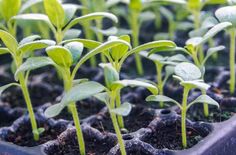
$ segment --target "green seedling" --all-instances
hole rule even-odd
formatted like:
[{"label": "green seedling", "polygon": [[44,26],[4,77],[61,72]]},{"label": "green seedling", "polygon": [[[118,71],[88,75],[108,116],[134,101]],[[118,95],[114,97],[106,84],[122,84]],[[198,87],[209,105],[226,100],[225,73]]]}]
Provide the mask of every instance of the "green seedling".
[{"label": "green seedling", "polygon": [[[16,39],[9,33],[5,31],[1,30],[0,31],[0,38],[5,45],[7,47],[1,47],[0,50],[0,54],[11,54],[11,55],[13,59],[13,63],[16,69],[17,69],[21,68],[23,61],[23,59],[30,56],[30,55],[33,51],[45,48],[49,46],[55,45],[55,42],[50,40],[37,40],[41,38],[38,36],[30,36],[26,38],[25,38],[18,43]],[[42,128],[38,128],[33,109],[30,98],[29,92],[27,86],[27,82],[30,71],[26,71],[28,72],[22,72],[16,75],[15,78],[17,82],[19,79],[19,83],[11,83],[7,85],[0,87],[1,92],[8,88],[12,86],[19,86],[22,90],[25,101],[27,106],[27,110],[28,110],[32,128],[32,131],[34,136],[34,140],[39,140],[39,135],[43,132]]]},{"label": "green seedling", "polygon": [[[118,39],[113,41],[109,41],[102,44],[89,40],[81,39],[80,42],[73,42],[65,43],[64,46],[49,46],[46,50],[48,57],[32,57],[26,60],[20,67],[16,72],[15,76],[17,76],[23,72],[36,69],[42,67],[49,65],[53,65],[62,77],[64,83],[64,87],[65,95],[62,99],[60,103],[53,105],[47,109],[46,108],[45,115],[48,117],[53,117],[57,115],[66,107],[68,107],[72,115],[76,129],[77,137],[80,148],[80,154],[85,155],[85,148],[83,136],[80,124],[80,120],[77,111],[75,102],[89,97],[94,94],[98,93],[104,89],[101,85],[94,82],[85,82],[88,80],[82,79],[75,79],[75,76],[78,70],[81,66],[83,64],[89,59],[97,54],[99,54],[113,47],[121,45],[125,45],[131,49],[129,43]],[[91,51],[82,57],[81,57],[84,47],[87,47],[88,49],[92,49]]]},{"label": "green seedling", "polygon": [[10,22],[17,21],[15,22],[30,21],[28,22],[36,21],[40,21],[46,23],[53,33],[57,43],[58,44],[65,38],[66,34],[67,33],[74,34],[78,34],[81,32],[78,30],[72,29],[72,31],[71,32],[71,28],[79,23],[79,24],[83,24],[90,21],[105,18],[105,17],[110,19],[115,22],[119,22],[116,16],[110,13],[102,12],[93,13],[82,16],[81,17],[73,18],[77,10],[81,8],[85,9],[80,6],[72,4],[62,4],[57,0],[44,0],[44,7],[46,14],[31,14],[33,13],[17,15],[13,17]]},{"label": "green seedling", "polygon": [[191,89],[197,88],[201,90],[205,90],[206,91],[210,86],[204,82],[201,78],[202,77],[201,72],[198,67],[190,63],[185,62],[178,64],[175,68],[175,73],[174,78],[180,81],[180,85],[184,88],[182,103],[182,104],[173,99],[166,96],[160,95],[152,95],[146,98],[147,101],[168,102],[175,103],[181,110],[181,126],[182,142],[183,148],[187,148],[186,124],[186,114],[188,109],[193,105],[197,103],[203,103],[213,105],[219,107],[219,104],[209,96],[204,94],[200,96],[190,103],[188,103],[188,96]]},{"label": "green seedling", "polygon": [[[159,91],[159,95],[164,95],[164,91],[163,90],[164,86],[166,83],[168,79],[174,72],[174,67],[179,63],[184,62],[188,62],[188,59],[184,56],[182,54],[178,54],[170,57],[165,57],[157,54],[153,54],[149,56],[148,54],[150,53],[144,51],[139,54],[146,58],[154,62],[156,69],[157,76],[156,77],[157,83],[155,84]],[[164,107],[164,103],[162,102],[160,102],[160,107],[162,108]],[[162,75],[163,71],[164,67],[165,69],[165,74],[164,79]]]},{"label": "green seedling", "polygon": [[[224,30],[232,26],[232,24],[228,22],[221,22],[223,23],[219,23],[214,26],[202,37],[196,37],[189,39],[186,43],[186,44],[185,48],[179,47],[174,48],[170,48],[169,51],[174,51],[172,50],[181,51],[189,55],[193,60],[196,66],[198,66],[202,73],[202,79],[204,79],[205,71],[205,65],[207,61],[211,56],[220,51],[224,50],[224,46],[220,46],[209,48],[206,55],[202,61],[201,60],[199,53],[202,45],[206,43],[209,39],[211,39],[217,34],[223,30]],[[204,114],[207,118],[209,116],[209,112],[208,105],[206,104],[204,104]],[[154,50],[149,53],[151,55],[152,53],[159,52],[160,50]],[[206,94],[206,93],[203,89],[201,93]]]},{"label": "green seedling", "polygon": [[134,87],[144,87],[148,89],[152,94],[156,94],[158,93],[158,89],[153,85],[152,84],[141,81],[135,80],[119,80],[119,75],[117,71],[113,68],[111,64],[101,64],[101,65],[104,69],[104,74],[106,85],[106,92],[105,92],[95,95],[96,98],[105,103],[108,108],[110,115],[116,134],[120,148],[121,153],[122,155],[126,155],[125,145],[123,141],[121,132],[118,123],[117,116],[127,116],[130,112],[132,107],[130,103],[126,102],[120,105],[118,107],[116,103],[115,103],[120,96],[119,94],[120,94],[121,89],[129,86]]},{"label": "green seedling", "polygon": [[232,95],[235,91],[235,45],[236,29],[236,25],[235,18],[236,20],[236,15],[235,10],[236,12],[236,6],[226,6],[228,7],[223,7],[219,9],[215,12],[215,14],[217,18],[220,22],[230,22],[232,25],[232,29],[231,27],[228,31],[230,38],[230,54],[229,58],[230,72],[230,92]]}]

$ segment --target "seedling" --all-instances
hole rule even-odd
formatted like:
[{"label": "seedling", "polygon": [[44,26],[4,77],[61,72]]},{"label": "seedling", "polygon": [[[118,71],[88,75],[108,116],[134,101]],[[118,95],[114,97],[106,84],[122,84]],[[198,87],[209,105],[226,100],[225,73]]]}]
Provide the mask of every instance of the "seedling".
[{"label": "seedling", "polygon": [[[168,79],[174,72],[174,66],[181,62],[188,62],[189,60],[184,56],[180,54],[175,55],[170,57],[164,57],[160,55],[156,54],[148,55],[148,52],[142,51],[144,52],[140,52],[140,56],[141,55],[146,58],[154,62],[156,69],[157,76],[156,77],[157,83],[155,84],[159,91],[159,95],[163,95],[164,92],[163,91],[164,86],[166,83]],[[164,103],[162,102],[160,102],[160,107],[162,108],[164,107]],[[164,67],[165,69],[165,74],[164,79],[162,75],[163,71]]]},{"label": "seedling", "polygon": [[[45,66],[49,65],[53,65],[57,70],[62,77],[64,85],[65,94],[60,103],[50,106],[45,112],[46,117],[53,117],[57,115],[66,107],[68,107],[72,114],[77,133],[77,137],[81,155],[85,155],[85,148],[84,141],[79,118],[75,102],[89,97],[104,90],[104,87],[97,83],[93,82],[88,82],[82,83],[87,80],[74,79],[77,72],[81,65],[89,59],[97,54],[104,52],[111,48],[122,44],[130,47],[128,43],[122,40],[117,39],[117,40],[105,42],[105,43],[100,45],[93,41],[87,40],[81,40],[81,42],[72,42],[68,43],[63,46],[52,46],[47,48],[46,51],[49,57],[33,57],[26,60],[24,64],[20,66],[15,75],[16,76],[21,73],[30,70],[36,69]],[[82,57],[81,57],[84,46],[90,49],[93,48],[91,51]],[[81,43],[83,41],[84,45]]]},{"label": "seedling", "polygon": [[197,103],[203,103],[213,105],[219,107],[219,104],[209,96],[204,94],[200,96],[190,103],[188,103],[188,99],[189,91],[195,88],[206,91],[206,90],[211,86],[207,84],[201,79],[202,75],[202,74],[199,68],[191,63],[184,62],[179,64],[175,67],[175,74],[173,77],[178,80],[179,80],[180,85],[182,86],[184,90],[183,95],[182,104],[173,99],[166,96],[160,95],[152,95],[146,98],[147,101],[168,102],[175,103],[181,110],[181,126],[182,142],[183,148],[187,147],[186,126],[186,114],[188,109],[193,105]]},{"label": "seedling", "polygon": [[226,6],[228,7],[223,7],[219,9],[215,12],[215,14],[217,18],[220,22],[230,22],[232,25],[232,29],[231,27],[228,31],[230,38],[230,62],[229,60],[230,68],[230,92],[232,95],[235,91],[235,45],[236,29],[236,25],[235,21],[236,15],[235,10],[236,12],[236,6]]},{"label": "seedling", "polygon": [[[217,52],[218,52],[224,49],[224,46],[220,46],[209,48],[205,57],[202,62],[199,53],[201,46],[205,43],[210,39],[212,38],[218,33],[232,26],[232,24],[228,22],[221,22],[223,23],[219,23],[214,26],[202,37],[196,37],[189,39],[186,43],[186,44],[185,48],[179,47],[174,48],[170,48],[169,51],[173,51],[174,50],[178,51],[182,51],[190,56],[193,60],[196,66],[198,66],[202,73],[202,79],[204,79],[205,71],[205,64],[209,58]],[[206,104],[204,104],[204,114],[207,118],[209,114],[209,112],[208,105]],[[151,55],[152,53],[159,52],[160,50],[154,50],[149,53]],[[206,94],[206,93],[203,89],[201,93]]]},{"label": "seedling", "polygon": [[120,147],[120,150],[122,155],[126,155],[125,146],[123,141],[122,136],[118,123],[117,116],[127,116],[130,112],[132,107],[130,103],[126,102],[117,107],[116,103],[115,103],[120,96],[120,92],[122,88],[130,86],[133,87],[144,87],[148,89],[152,94],[156,94],[158,93],[158,89],[153,85],[152,84],[136,80],[119,80],[119,75],[117,71],[110,65],[112,64],[101,64],[101,65],[104,69],[104,74],[106,85],[106,92],[105,92],[95,95],[96,98],[105,103],[108,108],[113,125],[115,130]]},{"label": "seedling", "polygon": [[[11,54],[11,55],[13,59],[13,63],[16,69],[22,68],[21,67],[23,62],[23,58],[25,58],[29,56],[31,51],[32,52],[36,50],[45,48],[49,46],[55,45],[55,42],[50,40],[36,40],[40,38],[39,36],[30,36],[26,38],[25,38],[18,43],[16,39],[9,33],[5,31],[1,30],[0,31],[0,38],[7,48],[1,46],[0,50],[0,54]],[[36,122],[34,113],[30,98],[29,92],[27,86],[27,82],[30,71],[25,72],[25,71],[20,73],[15,76],[16,81],[20,80],[19,81],[19,83],[11,83],[4,86],[0,87],[0,91],[1,93],[6,89],[12,86],[19,86],[22,90],[23,94],[27,107],[28,110],[31,123],[33,135],[34,135],[34,140],[39,140],[39,134],[43,132],[43,128],[38,128]]]},{"label": "seedling", "polygon": [[23,22],[30,21],[40,21],[46,23],[49,27],[53,33],[57,43],[58,44],[63,40],[66,34],[67,33],[74,33],[79,34],[80,32],[78,29],[76,33],[74,28],[72,32],[70,30],[70,29],[77,24],[81,24],[89,22],[89,21],[101,19],[105,17],[110,19],[115,22],[119,22],[116,16],[110,13],[102,12],[92,13],[79,17],[73,19],[74,16],[77,10],[81,8],[82,7],[77,5],[71,4],[62,4],[57,0],[44,0],[44,6],[46,14],[37,14],[33,13],[25,14],[18,15],[13,17],[10,22],[17,21],[15,22],[25,21]]}]

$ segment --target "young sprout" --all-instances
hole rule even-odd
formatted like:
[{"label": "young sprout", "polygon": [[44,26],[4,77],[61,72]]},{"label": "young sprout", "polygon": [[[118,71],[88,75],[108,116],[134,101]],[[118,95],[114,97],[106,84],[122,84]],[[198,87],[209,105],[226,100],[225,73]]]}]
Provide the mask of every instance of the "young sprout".
[{"label": "young sprout", "polygon": [[11,23],[10,20],[13,16],[17,15],[21,7],[21,0],[1,0],[0,3],[0,19],[3,19],[4,23],[5,24],[0,23],[0,29],[2,29],[9,32],[9,33],[15,37],[16,35],[16,27],[15,23]]},{"label": "young sprout", "polygon": [[117,71],[110,65],[112,64],[101,64],[101,65],[104,69],[104,74],[106,86],[106,92],[105,92],[95,95],[96,98],[105,103],[108,108],[113,125],[115,130],[120,148],[121,153],[122,155],[126,155],[125,146],[124,142],[123,141],[121,132],[118,123],[117,116],[127,116],[130,112],[132,107],[130,103],[126,102],[117,107],[115,103],[117,99],[119,93],[120,94],[121,89],[122,89],[129,86],[134,87],[144,87],[148,89],[152,94],[158,94],[158,89],[153,85],[152,84],[136,80],[119,80],[119,75]]},{"label": "young sprout", "polygon": [[15,16],[10,20],[10,22],[17,21],[15,22],[30,21],[40,21],[46,23],[49,27],[53,33],[57,43],[58,44],[64,40],[66,33],[74,34],[73,33],[79,34],[81,32],[78,30],[72,29],[74,31],[70,31],[72,27],[79,23],[79,24],[83,24],[93,20],[98,20],[104,18],[108,18],[115,22],[119,22],[116,16],[110,13],[102,12],[91,13],[83,16],[79,17],[73,19],[74,16],[77,10],[78,9],[82,7],[77,5],[71,4],[62,4],[57,0],[44,0],[44,7],[46,14],[34,14],[36,13],[23,14]]},{"label": "young sprout", "polygon": [[182,86],[184,90],[183,95],[182,104],[173,99],[166,96],[160,95],[152,95],[146,98],[147,101],[167,102],[171,102],[176,104],[177,105],[178,105],[181,110],[181,126],[182,142],[183,148],[187,147],[186,126],[186,114],[188,109],[193,105],[197,103],[203,103],[213,105],[219,107],[218,103],[210,97],[209,96],[204,94],[200,96],[190,103],[188,103],[188,96],[191,89],[197,88],[206,91],[210,86],[204,82],[201,78],[202,77],[201,72],[198,67],[192,64],[187,62],[185,62],[178,64],[175,68],[175,73],[174,78],[180,81],[180,85]]},{"label": "young sprout", "polygon": [[[55,42],[50,40],[36,40],[40,38],[39,36],[30,36],[26,38],[25,38],[18,43],[16,39],[10,34],[6,31],[0,30],[0,38],[5,45],[7,47],[1,47],[0,50],[0,54],[11,54],[11,55],[13,59],[13,63],[16,69],[18,69],[22,66],[23,60],[23,58],[29,57],[30,53],[36,50],[45,48],[49,46],[55,45]],[[28,110],[32,128],[32,131],[34,136],[34,140],[39,140],[39,136],[43,131],[43,129],[37,127],[37,122],[36,122],[34,113],[30,98],[29,92],[27,86],[27,82],[30,70],[26,72],[22,72],[16,75],[15,78],[17,82],[19,79],[19,83],[11,83],[4,86],[0,87],[1,91],[0,91],[2,94],[2,90],[3,91],[9,87],[14,86],[19,86],[22,90],[25,101],[27,106],[27,110]]]},{"label": "young sprout", "polygon": [[230,54],[229,58],[230,72],[230,93],[233,94],[235,90],[235,48],[236,26],[235,17],[236,19],[236,6],[226,6],[228,7],[223,7],[219,9],[215,12],[215,14],[217,18],[220,22],[229,22],[233,25],[232,26],[228,31],[230,38]]},{"label": "young sprout", "polygon": [[[122,44],[115,46],[104,52],[103,53],[106,57],[109,62],[118,73],[119,75],[120,73],[120,71],[124,62],[128,57],[134,55],[132,54],[137,54],[142,51],[150,50],[154,48],[157,49],[167,49],[176,47],[176,45],[174,42],[166,40],[162,40],[158,41],[155,41],[144,44],[137,47],[131,50],[125,45]],[[102,44],[101,43],[94,41],[83,39],[71,39],[73,40],[68,40],[61,42],[64,44],[72,42],[82,42],[86,47],[91,49],[97,47]],[[108,40],[111,41],[122,40],[129,43],[130,42],[130,38],[128,35],[124,35],[119,37],[113,36],[109,37]],[[120,127],[124,129],[124,125],[122,116],[118,116],[118,122]],[[119,94],[118,95],[117,100],[115,104],[118,106],[121,104]]]},{"label": "young sprout", "polygon": [[[80,154],[85,155],[85,148],[83,136],[80,124],[80,120],[77,111],[75,102],[89,97],[104,90],[104,87],[94,82],[88,82],[82,83],[87,80],[75,79],[75,76],[78,70],[81,66],[83,64],[89,59],[97,54],[104,52],[113,47],[121,45],[121,44],[130,47],[128,43],[122,40],[116,39],[118,40],[110,41],[106,42],[100,45],[95,42],[87,40],[81,40],[81,42],[71,42],[67,43],[63,46],[49,46],[46,50],[48,57],[32,57],[26,60],[18,69],[15,75],[17,76],[19,74],[26,71],[36,69],[45,66],[49,65],[53,65],[57,70],[62,77],[64,84],[64,88],[65,94],[60,103],[50,106],[45,112],[46,117],[53,117],[57,115],[67,106],[71,112],[74,122],[76,128],[76,132],[79,146],[80,146]],[[88,53],[82,57],[81,57],[84,46],[90,48],[94,49]],[[80,43],[84,41],[84,44]]]},{"label": "young sprout", "polygon": [[[169,51],[173,51],[173,50],[177,51],[181,51],[189,55],[193,60],[195,65],[198,66],[202,73],[202,79],[204,79],[205,71],[205,64],[209,58],[217,52],[218,52],[224,49],[225,48],[224,46],[220,46],[209,48],[206,55],[202,61],[199,54],[201,46],[205,43],[210,39],[212,38],[218,33],[232,26],[232,24],[228,22],[221,22],[223,23],[219,23],[214,26],[202,37],[196,37],[189,39],[186,43],[186,44],[185,48],[179,47],[174,48],[170,48]],[[209,112],[208,105],[206,104],[204,104],[204,114],[207,118],[209,114]],[[156,52],[158,52],[161,50],[154,50],[149,53],[150,55]],[[206,94],[206,93],[203,89],[201,93]]]},{"label": "young sprout", "polygon": [[[166,57],[156,54],[149,55],[149,53],[144,51],[139,54],[146,58],[154,62],[156,69],[157,77],[156,75],[157,84],[155,84],[157,87],[159,91],[159,95],[164,95],[164,91],[163,90],[164,86],[168,79],[174,72],[174,66],[181,62],[188,62],[188,59],[184,56],[182,54],[178,54],[170,57]],[[160,107],[162,108],[164,107],[164,103],[162,102],[160,102]],[[163,72],[164,67],[165,69],[165,74],[164,79],[162,75]]]}]

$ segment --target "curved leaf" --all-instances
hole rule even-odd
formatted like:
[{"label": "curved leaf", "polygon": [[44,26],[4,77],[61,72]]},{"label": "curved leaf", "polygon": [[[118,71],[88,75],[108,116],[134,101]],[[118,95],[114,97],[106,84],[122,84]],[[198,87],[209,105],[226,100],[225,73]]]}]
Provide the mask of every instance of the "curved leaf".
[{"label": "curved leaf", "polygon": [[64,108],[66,106],[61,105],[63,104],[57,103],[59,104],[55,104],[49,107],[45,110],[44,115],[48,118],[54,117],[60,114],[60,113]]},{"label": "curved leaf", "polygon": [[0,3],[0,11],[2,16],[7,23],[10,19],[12,17],[18,14],[19,11],[21,6],[21,0],[1,0]]},{"label": "curved leaf", "polygon": [[37,39],[38,39],[42,38],[38,35],[32,35],[30,36],[29,36],[25,38],[22,39],[19,44],[20,45],[27,44],[25,43],[31,42]]},{"label": "curved leaf", "polygon": [[0,87],[0,97],[2,95],[3,91],[4,91],[10,87],[15,86],[19,86],[19,87],[21,86],[17,83],[9,83],[11,84],[7,84],[5,85]]},{"label": "curved leaf", "polygon": [[154,102],[152,101],[157,102],[169,102],[177,104],[181,109],[181,105],[175,100],[169,97],[162,95],[151,95],[149,96],[145,99],[145,100],[149,102]]},{"label": "curved leaf", "polygon": [[200,78],[201,78],[201,72],[199,68],[193,64],[191,63],[185,62],[183,62],[179,64],[175,67],[175,74],[180,77],[185,81],[189,81],[196,80]]},{"label": "curved leaf", "polygon": [[209,89],[210,87],[211,86],[201,81],[184,81],[180,83],[182,84],[181,85],[191,88],[199,88],[201,90],[205,90],[205,91]]},{"label": "curved leaf", "polygon": [[202,66],[204,66],[207,60],[214,54],[225,49],[225,46],[216,46],[218,47],[213,47],[208,49],[207,54],[204,59],[202,63]]},{"label": "curved leaf", "polygon": [[101,66],[104,70],[104,74],[106,86],[109,88],[111,88],[112,83],[114,83],[114,82],[119,80],[119,75],[117,71],[116,72],[115,68],[113,68],[111,64],[105,64],[103,63],[98,65]]},{"label": "curved leaf", "polygon": [[204,103],[211,105],[217,106],[219,109],[219,105],[218,102],[217,102],[213,99],[207,95],[201,95],[188,105],[187,109],[191,107],[193,105],[197,103],[203,103],[206,104]]},{"label": "curved leaf", "polygon": [[73,18],[75,14],[78,9],[83,8],[79,5],[73,4],[63,4],[62,6],[64,10],[65,15],[64,24],[65,25]]},{"label": "curved leaf", "polygon": [[47,57],[31,57],[29,58],[19,67],[15,73],[15,78],[17,82],[18,78],[18,74],[21,72],[29,71],[32,70],[42,67],[49,65],[55,65],[55,64],[52,59],[51,59]]},{"label": "curved leaf", "polygon": [[65,32],[66,31],[75,25],[79,23],[82,24],[84,23],[92,20],[105,18],[105,17],[110,19],[117,23],[118,22],[118,18],[114,15],[110,13],[104,12],[94,12],[96,13],[92,13],[79,17],[74,19],[65,27],[63,31]]},{"label": "curved leaf", "polygon": [[70,40],[66,40],[60,43],[60,44],[64,44],[72,42],[78,42],[82,43],[84,47],[89,49],[93,49],[101,45],[102,43],[92,40],[86,39],[72,39]]},{"label": "curved leaf", "polygon": [[8,49],[12,52],[15,53],[17,52],[18,43],[14,37],[9,33],[5,31],[1,30],[0,31],[0,38]]},{"label": "curved leaf", "polygon": [[113,90],[117,89],[121,89],[128,86],[135,87],[144,87],[148,89],[152,94],[157,94],[158,92],[158,88],[155,86],[149,83],[137,80],[119,80],[121,81],[117,81],[112,84],[111,89]]},{"label": "curved leaf", "polygon": [[217,10],[216,9],[215,15],[220,22],[228,22],[232,23],[235,28],[236,24],[236,6],[225,6],[227,7],[222,7]]},{"label": "curved leaf", "polygon": [[44,1],[42,0],[27,0],[22,6],[19,12],[19,14],[21,14],[32,7],[33,6],[39,3],[42,3]]},{"label": "curved leaf", "polygon": [[62,28],[64,26],[65,14],[64,10],[62,6],[58,0],[44,0],[44,5],[45,11],[52,24],[54,25],[58,28]]},{"label": "curved leaf", "polygon": [[0,55],[10,53],[10,52],[8,48],[0,48]]},{"label": "curved leaf", "polygon": [[19,51],[23,54],[27,53],[25,52],[30,52],[38,49],[42,49],[48,47],[48,46],[52,46],[56,44],[54,41],[50,40],[39,40],[35,41],[29,42],[19,46],[18,48],[18,52]]},{"label": "curved leaf", "polygon": [[82,43],[78,42],[71,42],[69,43],[64,46],[64,47],[70,51],[72,55],[73,59],[73,64],[74,64],[78,61],[82,54],[83,50],[83,48],[84,48]]},{"label": "curved leaf", "polygon": [[122,105],[114,109],[112,109],[109,111],[118,115],[124,116],[128,116],[131,111],[132,107],[132,105],[130,103],[126,102],[122,104],[120,104]]},{"label": "curved leaf", "polygon": [[73,58],[71,52],[67,49],[61,46],[51,46],[47,48],[46,49],[47,55],[58,65],[60,66],[70,68],[73,63]]}]

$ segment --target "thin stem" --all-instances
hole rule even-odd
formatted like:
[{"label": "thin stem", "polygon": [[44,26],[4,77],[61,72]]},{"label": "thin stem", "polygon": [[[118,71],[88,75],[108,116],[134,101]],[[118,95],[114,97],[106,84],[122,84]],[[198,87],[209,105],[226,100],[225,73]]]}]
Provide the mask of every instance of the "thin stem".
[{"label": "thin stem", "polygon": [[64,35],[63,37],[63,33],[61,29],[58,29],[58,30],[55,35],[56,41],[58,45],[60,42],[62,42]]},{"label": "thin stem", "polygon": [[235,34],[236,36],[235,30],[233,27],[230,31],[230,93],[233,94],[235,90]]},{"label": "thin stem", "polygon": [[186,118],[187,106],[187,102],[189,90],[189,88],[184,87],[184,91],[182,103],[181,119],[181,126],[182,142],[183,148],[186,148],[187,147],[187,143],[186,128]]},{"label": "thin stem", "polygon": [[[83,23],[82,26],[84,31],[85,37],[86,39],[90,39],[93,40],[94,38],[93,32],[90,30],[91,24],[92,23],[88,21],[88,22]],[[91,57],[90,60],[90,64],[92,67],[96,67],[97,62],[96,61],[96,57],[94,56],[95,57]],[[89,8],[89,5],[87,0],[81,0],[82,6],[83,6],[87,8]],[[88,9],[82,9],[82,15],[86,15],[90,12],[89,11]]]},{"label": "thin stem", "polygon": [[[118,141],[118,142],[120,146],[121,155],[126,155],[125,145],[123,140],[122,136],[117,120],[116,114],[111,112],[110,111],[110,115],[112,120],[113,126],[115,130]],[[111,104],[110,102],[111,109],[115,108],[115,95],[113,92],[111,95]]]},{"label": "thin stem", "polygon": [[80,152],[81,155],[85,155],[86,154],[85,151],[85,145],[83,135],[81,128],[80,121],[76,107],[76,104],[74,103],[70,103],[69,106],[70,110],[72,114],[73,119],[76,129],[77,138],[79,146]]},{"label": "thin stem", "polygon": [[[159,90],[159,95],[163,95],[163,86],[162,73],[163,65],[158,63],[154,63],[156,64],[157,76],[157,82]],[[164,102],[160,102],[160,107],[163,108],[164,106]]]},{"label": "thin stem", "polygon": [[38,132],[37,123],[35,117],[35,116],[31,102],[29,92],[27,86],[25,82],[24,75],[23,73],[19,73],[19,82],[21,86],[22,91],[27,107],[27,109],[29,113],[30,120],[33,133],[34,139],[36,141],[40,140],[39,139],[39,135]]},{"label": "thin stem", "polygon": [[[133,47],[137,47],[139,44],[139,31],[140,27],[139,29],[138,16],[138,11],[132,10],[131,11],[130,20],[130,24],[132,31],[132,39]],[[139,54],[137,53],[135,53],[135,59],[137,70],[139,75],[143,75],[143,68],[141,58]]]},{"label": "thin stem", "polygon": [[[86,154],[85,149],[85,145],[82,131],[80,123],[80,121],[78,113],[75,102],[71,102],[73,103],[70,103],[68,107],[70,112],[72,113],[73,120],[75,125],[76,130],[77,140],[79,145],[80,153],[81,155],[85,155]],[[71,89],[73,84],[72,81],[73,81],[71,77],[70,76],[70,69],[68,68],[69,69],[65,69],[65,73],[63,77],[64,87],[65,91],[67,92]]]},{"label": "thin stem", "polygon": [[[117,108],[121,106],[121,99],[120,95],[120,91],[121,90],[117,91],[116,98],[116,103],[115,101],[116,105],[116,109]],[[123,117],[120,115],[117,116],[119,126],[120,128],[124,128],[124,124]]]}]

